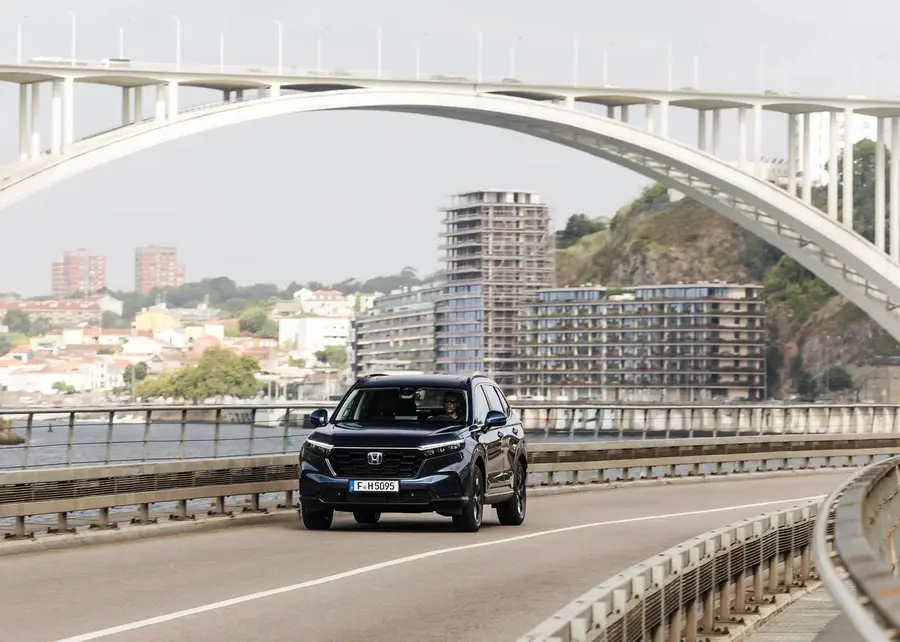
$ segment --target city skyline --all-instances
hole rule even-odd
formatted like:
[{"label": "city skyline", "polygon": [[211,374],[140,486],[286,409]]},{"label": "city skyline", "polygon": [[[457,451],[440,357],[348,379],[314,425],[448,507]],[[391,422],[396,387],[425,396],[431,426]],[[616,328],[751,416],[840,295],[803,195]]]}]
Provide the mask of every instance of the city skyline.
[{"label": "city skyline", "polygon": [[[127,248],[140,243],[177,242],[198,277],[229,273],[242,282],[269,282],[296,271],[311,280],[332,282],[361,273],[390,274],[411,263],[427,273],[438,262],[429,248],[440,227],[431,217],[435,196],[480,184],[530,185],[554,204],[557,223],[571,211],[608,216],[639,192],[644,181],[635,174],[540,141],[480,126],[398,114],[345,113],[276,118],[174,142],[90,172],[4,211],[5,222],[16,235],[41,241],[9,249],[0,259],[1,289],[30,294],[44,287],[40,274],[16,269],[28,256],[47,264],[67,246],[90,246],[106,253],[111,266],[129,261]],[[78,14],[78,55],[98,59],[116,55],[119,27],[125,24],[124,51],[131,59],[172,62],[174,12],[182,21],[185,62],[217,63],[219,31],[228,23],[226,63],[272,65],[276,57],[274,18],[285,25],[285,64],[315,67],[317,37],[323,37],[323,62],[328,68],[374,69],[376,23],[384,28],[384,67],[394,73],[413,73],[416,40],[422,41],[422,71],[472,74],[476,63],[476,31],[483,30],[485,72],[506,74],[513,44],[517,77],[565,83],[572,79],[572,38],[580,33],[580,80],[602,84],[604,54],[608,54],[609,82],[623,86],[665,86],[667,41],[673,46],[675,86],[690,84],[697,56],[701,88],[759,90],[761,46],[765,45],[765,82],[779,91],[893,95],[890,55],[874,51],[899,8],[879,6],[879,23],[872,25],[864,8],[839,23],[850,39],[850,52],[841,59],[830,45],[836,25],[828,3],[755,1],[727,7],[697,0],[675,6],[659,1],[621,8],[616,21],[603,20],[603,10],[587,0],[572,1],[564,13],[535,5],[526,11],[507,0],[486,7],[468,0],[449,6],[398,1],[385,8],[348,0],[302,8],[283,2],[269,2],[264,15],[237,2],[183,4],[97,1],[79,6],[52,0],[39,5],[13,0],[5,5],[0,30],[8,57],[14,53],[16,24],[23,23],[23,57],[68,55],[69,10]],[[119,106],[106,88],[79,87],[77,136],[98,132],[121,119]],[[14,162],[17,143],[15,87],[2,86],[0,104],[7,126],[0,129],[0,162]],[[764,155],[775,156],[785,127],[767,125]],[[670,123],[673,134],[683,139],[696,120],[680,113]],[[218,99],[208,92],[187,89],[181,103],[186,107]],[[810,44],[797,51],[792,31],[802,26]],[[122,288],[126,281],[111,269],[109,287]],[[337,239],[346,251],[339,262],[330,253]],[[371,251],[372,238],[391,251]],[[247,260],[264,247],[266,260]],[[463,18],[478,13],[481,25]],[[185,239],[171,241],[174,230]]]}]

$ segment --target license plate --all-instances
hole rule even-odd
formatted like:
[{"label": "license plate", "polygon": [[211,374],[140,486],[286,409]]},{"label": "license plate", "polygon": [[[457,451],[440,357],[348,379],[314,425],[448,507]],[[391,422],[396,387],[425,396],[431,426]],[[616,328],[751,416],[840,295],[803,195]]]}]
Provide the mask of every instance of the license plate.
[{"label": "license plate", "polygon": [[394,493],[399,492],[399,481],[395,480],[350,480],[349,487],[350,492],[383,492]]}]

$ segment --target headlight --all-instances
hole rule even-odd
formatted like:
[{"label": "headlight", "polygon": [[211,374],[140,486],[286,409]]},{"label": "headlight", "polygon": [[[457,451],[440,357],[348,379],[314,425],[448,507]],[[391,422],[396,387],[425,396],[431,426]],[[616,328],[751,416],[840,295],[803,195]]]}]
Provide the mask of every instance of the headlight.
[{"label": "headlight", "polygon": [[464,446],[464,440],[462,439],[455,440],[419,446],[419,450],[427,457],[446,454],[462,450]]},{"label": "headlight", "polygon": [[333,447],[331,444],[329,444],[310,439],[307,439],[304,443],[303,448],[304,452],[308,451],[309,452],[323,457],[327,457]]}]

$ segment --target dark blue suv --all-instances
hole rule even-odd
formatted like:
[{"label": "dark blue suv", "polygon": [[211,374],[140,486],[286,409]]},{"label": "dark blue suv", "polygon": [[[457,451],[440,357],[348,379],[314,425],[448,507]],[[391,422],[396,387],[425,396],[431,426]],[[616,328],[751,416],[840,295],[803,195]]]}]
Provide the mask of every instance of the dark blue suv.
[{"label": "dark blue suv", "polygon": [[357,522],[372,525],[386,512],[418,513],[433,512],[452,517],[457,529],[472,532],[480,530],[485,503],[495,507],[501,525],[519,525],[524,522],[526,509],[527,453],[523,427],[497,384],[484,376],[404,375],[371,375],[361,378],[344,395],[330,418],[326,410],[315,410],[309,417],[315,428],[302,447],[300,457],[300,515],[305,528],[318,530],[330,528],[335,510],[352,512]]}]

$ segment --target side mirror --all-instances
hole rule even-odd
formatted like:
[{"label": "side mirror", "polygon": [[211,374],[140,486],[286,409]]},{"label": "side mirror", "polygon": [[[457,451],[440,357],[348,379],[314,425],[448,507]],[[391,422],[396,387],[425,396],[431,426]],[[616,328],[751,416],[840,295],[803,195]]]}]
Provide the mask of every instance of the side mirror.
[{"label": "side mirror", "polygon": [[491,410],[486,414],[485,421],[485,428],[494,428],[502,426],[507,423],[508,419],[503,412],[495,410]]},{"label": "side mirror", "polygon": [[309,416],[309,420],[313,427],[320,427],[324,426],[327,422],[328,418],[328,411],[324,409],[315,409]]}]

